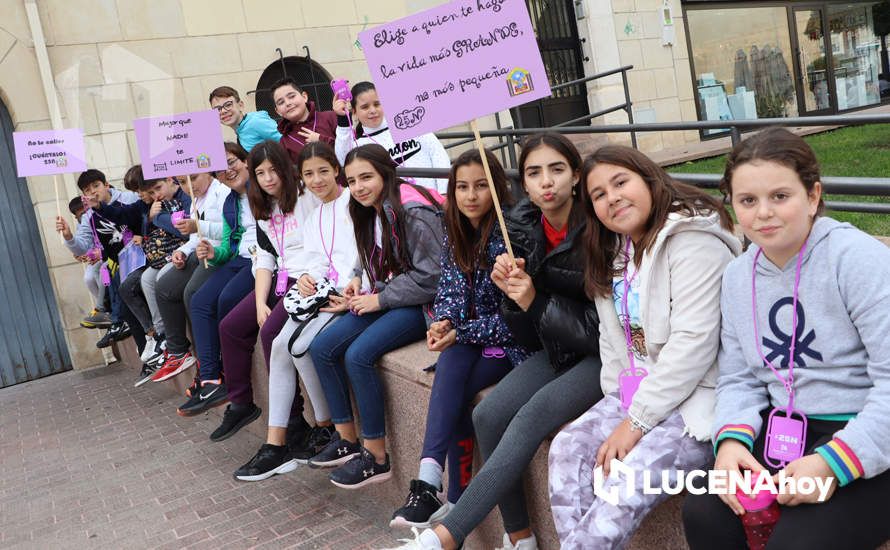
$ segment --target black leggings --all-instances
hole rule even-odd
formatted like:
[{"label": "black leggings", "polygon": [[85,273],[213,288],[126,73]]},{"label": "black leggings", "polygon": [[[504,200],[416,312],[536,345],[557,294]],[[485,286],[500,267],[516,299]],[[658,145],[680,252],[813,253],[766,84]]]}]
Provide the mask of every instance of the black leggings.
[{"label": "black leggings", "polygon": [[[890,471],[872,478],[855,480],[847,486],[837,489],[828,501],[821,503],[781,507],[781,516],[767,544],[767,550],[845,550],[873,550],[890,538],[890,524],[886,512],[890,495]],[[741,521],[715,494],[687,495],[683,508],[683,520],[686,538],[691,550],[720,548],[721,550],[748,549]],[[833,434],[845,426],[846,422],[810,420],[807,429],[806,454],[812,454],[815,448],[830,441]],[[763,427],[754,445],[753,455],[764,467],[763,452],[767,421],[765,412]]]}]

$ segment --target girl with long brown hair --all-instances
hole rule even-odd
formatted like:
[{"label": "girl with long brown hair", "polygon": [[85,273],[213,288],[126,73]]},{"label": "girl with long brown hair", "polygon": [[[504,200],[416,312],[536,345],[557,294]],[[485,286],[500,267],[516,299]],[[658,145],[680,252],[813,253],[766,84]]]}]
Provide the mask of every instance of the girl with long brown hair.
[{"label": "girl with long brown hair", "polygon": [[[507,251],[498,226],[491,188],[484,172],[480,152],[474,149],[461,154],[453,163],[449,178],[445,216],[447,229],[441,259],[442,272],[435,301],[435,319],[427,333],[428,349],[440,352],[428,410],[426,429],[418,477],[410,482],[410,490],[404,505],[394,513],[390,526],[423,527],[441,521],[469,483],[474,445],[470,405],[476,394],[484,388],[494,385],[527,356],[525,350],[514,343],[511,333],[499,311],[504,295],[488,275],[497,257]],[[494,154],[485,151],[496,193],[504,205],[512,203],[504,171]],[[446,455],[449,467],[447,503],[439,498]]]},{"label": "girl with long brown hair", "polygon": [[[308,461],[312,467],[339,467],[330,474],[331,481],[340,488],[354,489],[391,478],[389,456],[386,451],[383,393],[376,369],[377,360],[386,352],[424,338],[426,313],[434,298],[440,271],[439,262],[443,232],[439,205],[441,198],[433,191],[405,183],[396,175],[395,164],[382,146],[370,144],[350,150],[343,167],[351,195],[349,206],[361,268],[346,286],[342,297],[331,297],[333,305],[328,311],[351,311],[321,332],[311,343],[310,352],[325,394],[336,430],[329,445]],[[350,384],[359,408],[364,445],[359,443],[349,395]],[[363,276],[370,281],[371,293],[361,293]]]},{"label": "girl with long brown hair", "polygon": [[720,335],[720,292],[723,269],[740,250],[740,241],[733,235],[730,217],[718,200],[693,187],[677,182],[643,153],[628,147],[611,145],[600,148],[586,159],[582,168],[584,206],[588,221],[584,240],[586,257],[585,287],[598,312],[602,391],[606,396],[559,433],[550,447],[550,484],[551,506],[562,549],[623,548],[647,513],[668,495],[617,493],[617,503],[593,497],[591,473],[599,466],[607,476],[613,459],[620,459],[638,475],[647,470],[654,479],[704,467],[710,458],[709,436],[715,396],[716,358]]}]

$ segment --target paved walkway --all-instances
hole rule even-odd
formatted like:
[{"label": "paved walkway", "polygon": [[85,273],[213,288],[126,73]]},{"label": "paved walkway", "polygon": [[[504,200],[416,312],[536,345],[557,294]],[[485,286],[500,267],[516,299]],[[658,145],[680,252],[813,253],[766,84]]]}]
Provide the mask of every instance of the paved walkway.
[{"label": "paved walkway", "polygon": [[379,509],[366,492],[336,490],[321,472],[301,467],[296,472],[257,483],[242,483],[232,479],[232,471],[251,457],[263,441],[244,430],[222,443],[211,443],[207,435],[217,426],[220,416],[207,414],[194,418],[178,418],[174,409],[183,399],[151,384],[133,389],[135,370],[118,364],[108,367],[65,373],[0,390],[0,548],[171,548],[234,548],[364,549],[390,546],[395,542],[386,525],[390,511]]}]

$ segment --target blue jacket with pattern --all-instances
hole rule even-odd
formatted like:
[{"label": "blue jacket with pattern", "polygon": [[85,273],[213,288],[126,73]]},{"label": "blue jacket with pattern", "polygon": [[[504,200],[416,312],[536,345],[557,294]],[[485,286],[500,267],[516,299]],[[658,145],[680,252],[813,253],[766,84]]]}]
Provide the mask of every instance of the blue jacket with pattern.
[{"label": "blue jacket with pattern", "polygon": [[[453,250],[446,231],[443,241],[441,260],[441,275],[434,304],[435,320],[449,319],[456,330],[456,342],[462,344],[472,344],[482,346],[495,346],[503,348],[512,364],[518,366],[528,355],[527,351],[516,344],[509,328],[498,310],[505,296],[490,278],[490,269],[481,269],[477,266],[472,275],[472,281],[457,265],[453,256]],[[487,246],[487,265],[493,266],[497,256],[506,252],[506,246],[499,230],[495,225],[489,238]]]}]

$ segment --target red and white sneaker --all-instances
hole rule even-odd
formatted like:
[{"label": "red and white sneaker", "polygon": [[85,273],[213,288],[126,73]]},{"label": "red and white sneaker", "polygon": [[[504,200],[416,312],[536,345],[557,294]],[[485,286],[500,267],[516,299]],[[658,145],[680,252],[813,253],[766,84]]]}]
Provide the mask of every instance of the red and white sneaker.
[{"label": "red and white sneaker", "polygon": [[179,374],[187,369],[198,361],[189,351],[179,354],[167,353],[163,364],[152,378],[152,381],[157,382],[163,381]]}]

